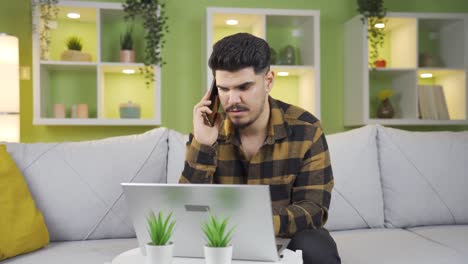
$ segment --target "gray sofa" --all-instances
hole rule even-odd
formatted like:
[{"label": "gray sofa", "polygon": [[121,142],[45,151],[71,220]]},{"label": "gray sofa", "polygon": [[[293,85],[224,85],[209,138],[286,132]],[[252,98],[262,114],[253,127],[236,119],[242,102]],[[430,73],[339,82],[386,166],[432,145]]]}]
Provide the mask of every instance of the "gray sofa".
[{"label": "gray sofa", "polygon": [[[327,227],[336,241],[343,264],[408,263],[468,263],[468,132],[408,132],[376,125],[364,127],[345,132],[327,136],[335,178],[335,182]],[[50,233],[51,243],[43,249],[3,261],[2,264],[106,263],[122,252],[137,246],[119,182],[160,182],[176,183],[183,167],[185,147],[187,136],[165,128],[158,128],[140,135],[125,136],[93,141],[70,143],[7,144],[7,148],[23,173],[37,205],[43,214]]]}]

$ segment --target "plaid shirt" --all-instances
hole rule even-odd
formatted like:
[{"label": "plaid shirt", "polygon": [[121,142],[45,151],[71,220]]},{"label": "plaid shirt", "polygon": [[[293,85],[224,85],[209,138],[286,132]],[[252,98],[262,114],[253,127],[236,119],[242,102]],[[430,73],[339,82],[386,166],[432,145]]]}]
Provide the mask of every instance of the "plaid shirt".
[{"label": "plaid shirt", "polygon": [[241,142],[232,123],[225,117],[216,143],[212,146],[204,145],[197,142],[191,134],[187,144],[185,165],[179,183],[253,184],[265,184],[270,186],[275,236],[290,237],[300,230],[322,227],[327,220],[332,188],[334,183],[327,142],[318,119],[308,112],[270,97],[270,117],[267,129],[267,136],[264,143],[257,153],[248,160],[242,149]]}]

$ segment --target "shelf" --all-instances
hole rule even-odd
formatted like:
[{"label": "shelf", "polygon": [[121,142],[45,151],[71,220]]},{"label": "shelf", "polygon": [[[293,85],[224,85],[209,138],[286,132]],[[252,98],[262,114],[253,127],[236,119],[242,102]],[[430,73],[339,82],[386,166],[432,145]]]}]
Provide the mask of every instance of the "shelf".
[{"label": "shelf", "polygon": [[[213,23],[212,27],[213,37],[211,45],[215,43],[226,36],[234,34],[240,32],[244,32],[249,33],[258,37],[265,38],[264,26],[264,16],[255,14],[244,14],[233,12],[226,12],[226,9],[225,12],[219,13],[214,14],[212,19]],[[225,22],[229,20],[237,20],[239,24],[235,25],[229,25]]]},{"label": "shelf", "polygon": [[[270,68],[276,73],[274,86],[270,93],[273,98],[279,99],[287,103],[295,105],[303,108],[310,112],[314,112],[317,102],[314,101],[316,91],[315,89],[314,68],[309,66],[281,66],[275,65]],[[280,76],[280,72],[289,74],[286,76]]]},{"label": "shelf", "polygon": [[[122,65],[107,65],[109,64],[100,66],[100,86],[102,87],[101,100],[100,100],[102,107],[101,117],[104,119],[120,119],[120,113],[119,106],[129,102],[140,105],[141,109],[141,119],[156,120],[155,105],[155,101],[159,99],[154,86],[147,87],[146,80],[139,70],[140,65],[136,64],[130,65],[120,64]],[[155,69],[156,79],[160,79],[159,68]],[[133,70],[134,74],[129,74],[123,73],[123,70]],[[130,119],[124,119],[130,121]]]},{"label": "shelf", "polygon": [[[34,124],[45,125],[137,125],[161,125],[160,99],[161,76],[159,66],[154,67],[156,81],[147,85],[145,77],[141,74],[139,69],[144,66],[143,62],[144,50],[144,33],[142,20],[137,20],[132,24],[135,55],[135,63],[120,63],[120,37],[127,28],[121,3],[110,3],[75,1],[60,1],[57,5],[59,9],[58,19],[51,23],[49,55],[45,60],[40,58],[40,37],[39,31],[33,31],[33,54]],[[80,37],[83,42],[83,52],[91,54],[92,61],[75,61],[81,58],[71,58],[75,60],[61,60],[61,54],[65,48],[65,39],[71,35]],[[141,104],[141,113],[140,118],[120,118],[120,104],[129,102]],[[87,104],[88,112],[88,118],[72,118],[72,107],[76,106],[78,112],[84,108],[83,104]],[[66,118],[54,118],[54,109],[57,104],[64,104],[66,112]],[[41,23],[38,9],[35,9],[34,26],[40,28]],[[71,12],[79,13],[81,18],[71,19],[66,16]],[[134,74],[130,75],[122,73],[123,69],[134,70]]]},{"label": "shelf", "polygon": [[66,109],[66,116],[71,118],[71,109],[73,105],[84,104],[88,104],[88,115],[90,118],[97,117],[97,67],[92,65],[65,65],[51,64],[41,68],[40,76],[42,89],[41,92],[41,106],[40,117],[45,118],[52,118],[54,115],[54,104],[64,104]]},{"label": "shelf", "polygon": [[[467,88],[466,71],[460,70],[447,70],[420,70],[417,72],[418,76],[418,85],[438,85],[442,86],[445,98],[449,113],[450,119],[455,120],[462,120],[467,119],[467,109],[466,92]],[[420,77],[422,73],[431,73],[433,77],[431,78],[422,78]]]},{"label": "shelf", "polygon": [[[386,34],[384,41],[384,46],[379,52],[386,61],[386,68],[369,68],[370,51],[367,28],[360,20],[359,15],[345,23],[345,37],[347,45],[345,45],[345,102],[344,113],[346,126],[352,126],[376,123],[387,125],[464,125],[468,124],[468,104],[467,100],[468,48],[465,37],[468,36],[468,16],[463,14],[421,13],[387,13]],[[393,119],[377,119],[377,112],[380,102],[377,98],[378,92],[384,89],[391,89],[395,94],[389,99],[395,111]],[[421,73],[432,74],[431,78],[421,78]]]},{"label": "shelf", "polygon": [[419,56],[419,67],[435,67],[458,68],[462,68],[465,64],[463,53],[464,55],[466,52],[466,45],[463,32],[466,31],[464,20],[459,18],[447,19],[438,18],[438,19],[425,18],[419,20],[418,44]]},{"label": "shelf", "polygon": [[88,126],[102,125],[109,126],[142,126],[155,125],[155,121],[152,119],[104,119],[90,118],[86,119],[68,118],[63,119],[55,118],[40,118],[33,121],[37,125],[48,125],[67,126],[71,125]]},{"label": "shelf", "polygon": [[[380,59],[385,59],[389,68],[416,68],[417,66],[416,46],[417,40],[417,20],[413,18],[389,17],[385,25],[385,29],[386,35],[383,47],[379,49]],[[369,40],[369,53],[371,52],[372,48]]]},{"label": "shelf", "polygon": [[[66,49],[66,41],[69,36],[78,36],[82,41],[83,47],[82,52],[89,53],[91,56],[93,62],[97,61],[98,57],[97,46],[97,9],[93,8],[75,7],[64,7],[59,8],[57,20],[51,23],[50,40],[51,40],[49,48],[50,54],[49,60],[58,61],[62,61],[61,55]],[[77,19],[73,19],[66,17],[69,12],[79,13],[81,17]]]},{"label": "shelf", "polygon": [[135,54],[135,62],[143,62],[144,58],[145,41],[144,39],[145,31],[142,25],[142,21],[137,19],[135,23],[125,22],[123,10],[114,10],[100,9],[101,27],[100,31],[101,37],[101,61],[106,62],[120,62],[120,49],[121,51],[120,40],[121,36],[125,33],[128,28],[132,28],[133,47]]},{"label": "shelf", "polygon": [[[273,9],[239,8],[223,8],[209,7],[207,11],[207,23],[206,27],[207,33],[206,50],[207,61],[211,53],[213,44],[225,36],[241,32],[247,32],[265,39],[276,54],[276,59],[272,61],[271,69],[276,73],[274,85],[271,93],[272,97],[291,104],[297,105],[309,111],[320,119],[320,12],[312,10]],[[207,67],[206,78],[203,87],[209,87],[213,77],[211,70]],[[232,26],[225,25],[228,19],[238,19],[238,25]],[[289,76],[279,76],[277,72],[288,72]],[[288,52],[281,52],[289,45]],[[286,60],[287,55],[294,58]]]},{"label": "shelf", "polygon": [[88,71],[91,69],[96,69],[97,65],[97,63],[93,62],[78,62],[58,61],[41,61],[40,63],[43,68],[50,70],[60,70],[65,69],[77,71]]},{"label": "shelf", "polygon": [[404,126],[415,126],[419,125],[424,126],[445,125],[468,125],[468,121],[466,120],[433,120],[411,119],[368,119],[366,123],[369,124],[393,125]]},{"label": "shelf", "polygon": [[377,109],[380,103],[377,97],[379,91],[386,89],[392,89],[394,92],[394,96],[390,99],[396,113],[394,118],[417,118],[418,112],[415,102],[417,102],[417,94],[414,88],[417,82],[416,71],[412,70],[395,70],[391,71],[370,71],[369,76],[369,101],[370,109],[369,118],[376,118]]},{"label": "shelf", "polygon": [[[266,39],[271,47],[277,52],[277,63],[281,64],[304,65],[314,65],[314,54],[317,50],[314,50],[314,17],[310,16],[299,16],[277,15],[266,15]],[[294,49],[294,59],[292,63],[288,63],[287,54],[288,47]]]}]

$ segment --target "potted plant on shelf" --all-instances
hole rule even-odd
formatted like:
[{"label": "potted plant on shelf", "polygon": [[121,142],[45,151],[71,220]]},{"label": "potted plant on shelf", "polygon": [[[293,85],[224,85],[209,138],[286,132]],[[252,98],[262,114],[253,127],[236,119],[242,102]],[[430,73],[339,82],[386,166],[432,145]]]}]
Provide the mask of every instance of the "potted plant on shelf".
[{"label": "potted plant on shelf", "polygon": [[393,90],[391,89],[386,89],[379,91],[379,92],[377,96],[380,103],[380,104],[377,111],[377,117],[380,118],[393,118],[395,112],[393,107],[389,99],[393,96]]},{"label": "potted plant on shelf", "polygon": [[120,62],[129,63],[131,63],[135,61],[135,54],[133,48],[132,28],[127,28],[127,30],[120,37],[120,44],[121,48],[120,53]]},{"label": "potted plant on shelf", "polygon": [[163,212],[159,210],[158,216],[155,215],[151,210],[147,218],[148,230],[150,236],[151,242],[147,243],[145,247],[146,249],[146,264],[171,264],[173,257],[173,252],[174,244],[170,240],[174,230],[175,221],[171,221],[172,212],[166,217],[164,217]]},{"label": "potted plant on shelf", "polygon": [[386,16],[387,10],[384,6],[384,0],[357,0],[358,7],[357,11],[362,15],[361,20],[364,26],[367,21],[367,27],[369,43],[369,68],[382,67],[386,67],[386,63],[385,59],[381,58],[380,55],[379,49],[382,48],[384,43],[386,34],[385,29],[385,25],[387,21],[385,18]]},{"label": "potted plant on shelf", "polygon": [[203,224],[202,229],[206,239],[207,244],[204,248],[205,260],[206,264],[230,264],[232,259],[232,251],[233,249],[231,243],[232,234],[234,230],[234,227],[227,231],[227,226],[229,218],[222,219],[221,217],[217,218],[210,214],[208,221]]},{"label": "potted plant on shelf", "polygon": [[164,38],[165,34],[169,32],[167,22],[168,16],[167,18],[164,0],[125,0],[123,4],[123,9],[125,13],[125,20],[135,22],[136,18],[141,18],[145,32],[144,38],[145,40],[145,46],[144,67],[140,67],[140,72],[145,75],[147,88],[154,82],[154,65],[164,65],[165,63],[162,58],[161,51],[164,46],[165,42]]},{"label": "potted plant on shelf", "polygon": [[61,54],[61,60],[68,61],[75,61],[88,62],[92,61],[91,54],[82,52],[83,45],[82,42],[81,38],[77,36],[71,36],[67,38],[65,42],[68,49]]}]

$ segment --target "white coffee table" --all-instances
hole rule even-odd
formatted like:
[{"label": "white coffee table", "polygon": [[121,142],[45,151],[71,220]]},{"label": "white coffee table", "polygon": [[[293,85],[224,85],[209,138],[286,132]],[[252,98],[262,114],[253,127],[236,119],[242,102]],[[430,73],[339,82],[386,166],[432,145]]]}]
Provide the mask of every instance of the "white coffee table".
[{"label": "white coffee table", "polygon": [[[302,250],[293,251],[286,249],[282,252],[283,258],[278,262],[267,262],[249,261],[245,261],[233,260],[231,264],[303,264],[302,257]],[[135,248],[124,252],[117,256],[112,260],[112,264],[145,264],[145,257],[141,253],[140,248]],[[205,260],[202,258],[174,258],[172,264],[204,264]]]}]

